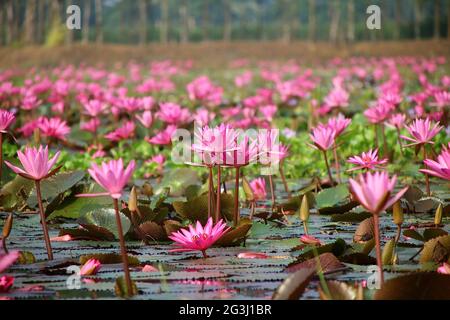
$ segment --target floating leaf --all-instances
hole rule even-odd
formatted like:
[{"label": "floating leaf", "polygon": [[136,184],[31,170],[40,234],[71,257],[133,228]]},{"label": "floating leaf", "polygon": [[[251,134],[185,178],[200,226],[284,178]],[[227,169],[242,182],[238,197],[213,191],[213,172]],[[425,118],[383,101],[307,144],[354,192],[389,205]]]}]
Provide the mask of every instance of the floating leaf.
[{"label": "floating leaf", "polygon": [[358,212],[347,212],[349,213],[339,214],[335,214],[331,215],[331,221],[334,222],[360,222],[373,216],[372,215],[372,214],[368,212],[356,213]]},{"label": "floating leaf", "polygon": [[450,276],[432,272],[420,272],[391,279],[385,282],[381,289],[377,290],[374,295],[374,300],[446,300],[450,299],[450,280]]},{"label": "floating leaf", "polygon": [[20,251],[19,253],[19,257],[17,261],[18,264],[25,265],[32,264],[36,262],[36,259],[33,253],[32,252],[24,251]]},{"label": "floating leaf", "polygon": [[[85,175],[85,171],[72,171],[68,172],[59,173],[41,182],[41,188],[42,200],[49,201],[61,194],[65,192],[74,186],[83,179]],[[38,206],[36,192],[35,187],[27,200],[28,207],[34,207]]]},{"label": "floating leaf", "polygon": [[319,293],[321,300],[361,300],[361,294],[358,294],[358,289],[345,283],[334,280],[329,280],[331,281],[326,281],[327,288],[329,293],[326,293],[323,288],[319,285]]},{"label": "floating leaf", "polygon": [[[92,225],[103,228],[113,233],[117,240],[119,238],[118,229],[116,221],[116,213],[114,209],[110,208],[102,208],[98,209],[84,213],[79,220],[80,225],[86,228],[86,226]],[[130,220],[126,217],[123,213],[119,212],[120,218],[122,223],[123,235],[125,235],[129,230],[131,226]]]},{"label": "floating leaf", "polygon": [[112,241],[115,239],[115,235],[108,230],[104,228],[93,225],[86,225],[81,228],[73,228],[69,229],[65,228],[60,230],[59,237],[65,236],[69,235],[72,240],[83,240],[106,241]]},{"label": "floating leaf", "polygon": [[353,241],[356,242],[364,242],[374,238],[374,221],[373,216],[362,221],[358,226],[353,237]]},{"label": "floating leaf", "polygon": [[27,196],[31,191],[34,185],[34,182],[17,175],[13,180],[4,185],[0,192],[0,206],[6,211],[12,211],[23,206],[26,202]]},{"label": "floating leaf", "polygon": [[448,235],[448,232],[442,229],[438,228],[426,228],[423,233],[423,237],[425,240],[426,241],[442,236]]},{"label": "floating leaf", "polygon": [[302,295],[315,273],[316,269],[314,268],[305,268],[299,270],[292,274],[288,276],[276,290],[272,297],[273,300],[298,300]]},{"label": "floating leaf", "polygon": [[239,225],[236,227],[231,229],[220,238],[216,243],[216,245],[221,246],[234,246],[238,245],[243,242],[246,238],[252,226],[252,222],[248,219],[244,218],[239,221]]},{"label": "floating leaf", "polygon": [[326,189],[318,193],[316,197],[316,207],[319,209],[324,208],[328,208],[333,207],[340,203],[345,201],[349,197],[349,193],[347,185],[342,184],[335,187]]},{"label": "floating leaf", "polygon": [[434,262],[439,263],[448,261],[450,250],[450,235],[445,235],[447,236],[443,236],[429,240],[429,241],[425,242],[423,250],[420,259],[420,263]]},{"label": "floating leaf", "polygon": [[[320,265],[324,273],[330,272],[339,269],[345,268],[345,265],[340,262],[333,253],[329,252],[321,253],[318,252],[319,256]],[[289,265],[286,269],[287,272],[294,272],[301,269],[305,268],[316,267],[317,263],[317,256],[312,252],[315,250],[309,250],[312,254],[308,255],[308,259],[300,259],[299,258],[300,262],[293,263]],[[320,247],[316,250],[318,251],[324,247]]]},{"label": "floating leaf", "polygon": [[187,187],[192,185],[201,184],[197,171],[189,168],[178,168],[168,172],[168,174],[165,174],[161,182],[155,190],[155,194],[163,193],[165,188],[170,188],[170,196],[175,197],[183,196]]},{"label": "floating leaf", "polygon": [[360,265],[375,265],[376,263],[376,259],[372,257],[367,254],[360,252],[356,252],[340,257],[340,261],[346,263]]},{"label": "floating leaf", "polygon": [[[122,256],[119,254],[109,253],[105,253],[107,254],[94,254],[84,255],[79,258],[79,264],[84,265],[87,261],[91,259],[95,259],[99,260],[102,264],[118,264],[122,263]],[[136,266],[140,264],[139,260],[135,257],[128,255],[127,257],[129,265],[132,266]]]},{"label": "floating leaf", "polygon": [[425,240],[423,236],[417,231],[414,229],[407,229],[403,231],[403,235],[406,237],[407,237],[420,241],[424,242]]},{"label": "floating leaf", "polygon": [[167,239],[167,236],[164,230],[161,226],[154,222],[149,221],[139,225],[139,229],[145,237],[147,239],[154,241],[158,241],[162,240]]}]

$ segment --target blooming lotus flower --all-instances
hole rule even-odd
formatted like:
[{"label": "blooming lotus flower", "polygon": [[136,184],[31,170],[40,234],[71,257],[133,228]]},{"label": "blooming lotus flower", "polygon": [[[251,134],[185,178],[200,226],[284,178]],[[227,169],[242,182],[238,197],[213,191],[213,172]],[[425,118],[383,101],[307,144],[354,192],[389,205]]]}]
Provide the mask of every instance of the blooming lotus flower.
[{"label": "blooming lotus flower", "polygon": [[0,273],[1,273],[9,268],[19,257],[19,252],[17,251],[10,251],[9,253],[5,254],[0,253]]},{"label": "blooming lotus flower", "polygon": [[87,276],[94,275],[98,272],[101,267],[102,266],[100,261],[96,259],[90,259],[80,268],[80,272],[79,274],[83,276]]},{"label": "blooming lotus flower", "polygon": [[174,125],[169,125],[167,128],[161,131],[151,138],[146,138],[146,141],[150,143],[150,144],[161,145],[167,145],[171,144],[172,140],[172,136],[178,128]]},{"label": "blooming lotus flower", "polygon": [[141,115],[136,115],[136,117],[143,126],[148,129],[152,126],[153,122],[153,117],[151,112],[150,111],[146,111]]},{"label": "blooming lotus flower", "polygon": [[6,293],[10,290],[14,283],[14,277],[7,276],[4,276],[0,277],[0,293]]},{"label": "blooming lotus flower", "polygon": [[426,120],[421,119],[417,119],[410,125],[405,127],[409,133],[413,137],[403,136],[402,134],[401,138],[413,142],[412,144],[408,145],[409,146],[415,145],[434,144],[432,140],[440,131],[443,127],[438,125],[440,123],[435,123],[433,124],[429,118],[425,119]]},{"label": "blooming lotus flower", "polygon": [[383,171],[384,172],[367,173],[364,175],[360,175],[357,180],[349,179],[350,187],[353,194],[360,204],[368,211],[374,214],[378,214],[390,207],[401,198],[408,188],[409,187],[404,188],[394,196],[392,196],[397,179],[396,175],[389,179],[388,173]]},{"label": "blooming lotus flower", "polygon": [[17,154],[20,161],[24,169],[13,165],[7,161],[4,163],[16,173],[25,178],[37,181],[44,179],[53,175],[59,168],[59,167],[53,170],[51,170],[57,161],[60,154],[59,150],[53,158],[49,159],[48,154],[48,146],[40,146],[38,149],[33,147],[26,147],[24,152],[18,151]]},{"label": "blooming lotus flower", "polygon": [[93,118],[86,122],[80,123],[80,128],[81,130],[93,133],[96,133],[100,125],[101,124],[99,119],[97,118]]},{"label": "blooming lotus flower", "polygon": [[306,245],[321,246],[322,244],[322,242],[316,238],[312,236],[308,235],[303,235],[300,237],[300,241],[304,244]]},{"label": "blooming lotus flower", "polygon": [[336,135],[336,131],[333,129],[329,127],[321,126],[317,126],[319,127],[314,128],[310,137],[314,144],[315,145],[310,145],[316,149],[324,151],[328,150],[332,148],[335,142]]},{"label": "blooming lotus flower", "polygon": [[183,108],[179,105],[174,103],[168,102],[170,103],[160,103],[160,110],[157,114],[158,118],[167,123],[168,124],[177,125],[189,122],[190,118],[190,110]]},{"label": "blooming lotus flower", "polygon": [[42,117],[38,124],[38,127],[41,132],[43,136],[51,138],[52,137],[61,140],[65,140],[67,135],[70,133],[71,129],[67,124],[67,122],[60,119],[56,117],[50,118]]},{"label": "blooming lotus flower", "polygon": [[209,248],[227,232],[230,228],[221,220],[214,225],[211,216],[204,227],[203,227],[199,221],[196,222],[195,227],[193,225],[189,225],[189,229],[181,229],[180,231],[174,232],[169,236],[170,239],[176,242],[177,245],[181,246],[181,248],[172,250],[170,251],[201,251],[206,259],[206,250]]},{"label": "blooming lotus flower", "polygon": [[119,141],[129,139],[133,137],[135,132],[135,126],[134,122],[130,121],[126,121],[122,126],[104,136],[109,140],[115,142]]},{"label": "blooming lotus flower", "polygon": [[108,192],[104,193],[88,194],[77,195],[80,197],[91,197],[109,195],[114,199],[119,199],[122,195],[123,190],[132,175],[135,168],[135,160],[130,161],[130,162],[126,168],[124,168],[124,164],[122,159],[117,160],[112,160],[108,162],[104,162],[99,166],[95,163],[91,163],[91,167],[88,171],[92,178],[102,187]]},{"label": "blooming lotus flower", "polygon": [[448,263],[443,263],[437,270],[437,272],[443,274],[450,275],[450,264]]},{"label": "blooming lotus flower", "polygon": [[101,114],[106,110],[107,106],[105,103],[98,100],[91,100],[83,104],[84,112],[86,114],[94,118],[98,117]]},{"label": "blooming lotus flower", "polygon": [[392,108],[389,104],[382,102],[381,102],[375,106],[368,109],[364,112],[364,114],[369,122],[373,124],[378,124],[382,123],[388,119],[392,110]]},{"label": "blooming lotus flower", "polygon": [[391,116],[387,123],[389,126],[400,129],[403,128],[404,125],[406,121],[406,115],[401,113],[396,113]]},{"label": "blooming lotus flower", "polygon": [[350,169],[347,171],[352,171],[364,169],[368,170],[372,170],[379,169],[379,167],[378,166],[386,164],[388,161],[388,159],[379,160],[378,157],[378,149],[372,150],[371,148],[368,152],[364,152],[359,156],[354,156],[349,158],[347,162],[351,163],[356,165],[356,167]]},{"label": "blooming lotus flower", "polygon": [[425,159],[424,162],[428,168],[418,170],[424,173],[438,177],[445,180],[450,180],[450,143],[448,148],[444,148],[441,154],[437,157],[437,161],[429,159]]},{"label": "blooming lotus flower", "polygon": [[252,188],[253,195],[255,200],[265,200],[267,195],[266,188],[266,182],[264,178],[256,178],[249,183],[251,190]]},{"label": "blooming lotus flower", "polygon": [[336,131],[336,136],[340,136],[351,123],[351,119],[346,118],[341,114],[340,113],[337,117],[331,118],[328,121],[327,126],[332,129]]},{"label": "blooming lotus flower", "polygon": [[15,121],[15,115],[11,112],[7,110],[0,110],[0,134],[2,133],[6,133],[11,124]]}]

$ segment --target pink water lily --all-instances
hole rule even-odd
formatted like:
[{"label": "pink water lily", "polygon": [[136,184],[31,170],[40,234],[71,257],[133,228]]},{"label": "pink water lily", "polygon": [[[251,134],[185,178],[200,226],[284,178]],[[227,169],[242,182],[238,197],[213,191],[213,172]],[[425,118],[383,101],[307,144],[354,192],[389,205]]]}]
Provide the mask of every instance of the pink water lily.
[{"label": "pink water lily", "polygon": [[201,251],[204,257],[206,258],[206,250],[209,248],[227,232],[230,228],[221,220],[214,224],[212,218],[210,217],[207,222],[204,228],[199,221],[196,222],[195,227],[191,224],[187,229],[181,229],[180,231],[174,232],[168,237],[177,243],[181,248],[172,250],[170,251]]},{"label": "pink water lily", "polygon": [[312,130],[312,132],[310,135],[311,140],[313,141],[314,145],[310,145],[313,147],[319,150],[324,151],[328,150],[332,148],[335,142],[336,135],[336,131],[332,128],[327,126],[318,126]]},{"label": "pink water lily", "polygon": [[152,112],[147,110],[142,113],[142,115],[136,115],[136,117],[143,126],[148,129],[149,128],[151,127],[153,123],[153,119]]},{"label": "pink water lily", "polygon": [[0,134],[2,133],[6,133],[8,129],[15,120],[15,115],[11,112],[7,110],[0,110]]},{"label": "pink water lily", "polygon": [[52,169],[59,157],[60,153],[59,151],[55,154],[53,158],[49,159],[48,150],[48,146],[41,146],[38,148],[30,147],[26,147],[23,152],[21,151],[17,152],[18,157],[23,167],[23,168],[18,167],[13,165],[7,161],[4,162],[8,167],[16,173],[25,178],[33,180],[38,181],[45,179],[54,174],[59,168],[52,171]]},{"label": "pink water lily", "polygon": [[67,135],[69,134],[71,130],[66,121],[61,120],[61,119],[56,117],[50,118],[43,117],[39,123],[38,122],[38,127],[44,137],[55,138],[61,140],[65,140]]},{"label": "pink water lily", "polygon": [[150,144],[159,145],[168,145],[172,143],[172,136],[178,128],[174,125],[169,125],[169,126],[155,135],[154,137],[150,138],[146,138],[146,141],[150,143]]},{"label": "pink water lily", "polygon": [[412,137],[404,136],[402,134],[401,138],[413,142],[409,146],[416,145],[431,144],[435,144],[432,140],[441,130],[443,127],[438,125],[440,123],[434,123],[428,118],[426,119],[417,119],[410,125],[405,127],[411,136]]},{"label": "pink water lily", "polygon": [[8,253],[4,253],[6,254],[0,253],[0,273],[4,272],[6,270],[12,265],[13,265],[20,255],[18,251],[11,251]]},{"label": "pink water lily", "polygon": [[104,193],[85,194],[77,195],[80,197],[91,197],[109,195],[114,199],[119,199],[122,195],[123,189],[127,184],[133,173],[135,168],[135,160],[130,161],[130,162],[126,168],[124,168],[124,164],[121,158],[117,160],[112,160],[108,162],[103,162],[99,167],[96,163],[92,163],[91,168],[87,170],[91,176],[100,186],[104,188],[108,192]]},{"label": "pink water lily", "polygon": [[446,180],[450,180],[450,142],[448,148],[444,148],[440,155],[438,156],[436,161],[429,159],[425,159],[424,162],[428,169],[420,169],[421,172]]},{"label": "pink water lily", "polygon": [[388,160],[389,159],[385,159],[379,160],[378,155],[378,149],[373,150],[371,148],[368,152],[364,152],[359,156],[355,156],[351,157],[346,161],[353,164],[357,166],[348,170],[348,171],[352,171],[364,169],[367,170],[371,170],[380,169],[379,165],[382,165],[387,164]]},{"label": "pink water lily", "polygon": [[100,269],[102,265],[100,261],[96,259],[90,259],[80,268],[80,272],[79,274],[83,276],[88,276],[95,275]]},{"label": "pink water lily", "polygon": [[300,238],[300,240],[303,244],[308,245],[321,246],[322,244],[322,242],[318,239],[312,236],[308,235],[302,235]]},{"label": "pink water lily", "polygon": [[238,254],[237,258],[242,259],[268,259],[269,257],[268,255],[264,253],[254,252],[242,252]]},{"label": "pink water lily", "polygon": [[249,184],[252,190],[253,194],[255,200],[265,200],[267,195],[266,188],[266,182],[264,178],[257,178],[253,180],[249,183]]},{"label": "pink water lily", "polygon": [[450,275],[450,264],[448,263],[443,263],[439,268],[438,266],[437,272],[443,274]]},{"label": "pink water lily", "polygon": [[351,123],[352,120],[348,118],[345,118],[344,115],[340,114],[336,117],[330,118],[328,121],[327,126],[335,131],[336,135],[336,136],[340,136]]},{"label": "pink water lily", "polygon": [[14,283],[14,277],[8,276],[1,276],[0,279],[0,293],[5,293],[9,292],[12,287]]},{"label": "pink water lily", "polygon": [[134,137],[135,130],[135,126],[134,122],[130,121],[127,121],[120,127],[106,135],[105,136],[108,140],[116,142],[119,141],[129,139],[133,137]]}]

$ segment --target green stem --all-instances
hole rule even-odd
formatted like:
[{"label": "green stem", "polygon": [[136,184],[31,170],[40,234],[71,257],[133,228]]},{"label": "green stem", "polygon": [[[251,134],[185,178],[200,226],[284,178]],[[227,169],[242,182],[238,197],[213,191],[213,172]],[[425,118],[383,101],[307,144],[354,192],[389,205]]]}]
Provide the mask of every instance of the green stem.
[{"label": "green stem", "polygon": [[323,153],[326,166],[330,182],[330,183],[333,187],[334,182],[332,176],[330,168],[328,161],[328,158],[325,150],[323,150]]},{"label": "green stem", "polygon": [[234,222],[235,228],[239,223],[240,218],[239,205],[239,188],[240,172],[240,168],[238,167],[236,167],[235,184],[234,203]]},{"label": "green stem", "polygon": [[[428,198],[431,194],[430,187],[429,177],[428,174],[425,173],[426,190]],[[426,160],[427,158],[427,154],[425,145],[423,145],[423,160]],[[426,164],[425,167],[426,168],[427,168]]]},{"label": "green stem", "polygon": [[376,255],[377,261],[378,271],[380,275],[381,286],[383,286],[384,282],[384,277],[382,261],[382,255],[380,239],[379,218],[379,214],[374,214],[374,234],[376,246]]},{"label": "green stem", "polygon": [[53,254],[47,225],[46,221],[45,212],[43,208],[42,197],[41,193],[40,182],[39,180],[35,180],[36,192],[38,202],[39,210],[44,237],[48,258],[48,260],[53,260]]}]

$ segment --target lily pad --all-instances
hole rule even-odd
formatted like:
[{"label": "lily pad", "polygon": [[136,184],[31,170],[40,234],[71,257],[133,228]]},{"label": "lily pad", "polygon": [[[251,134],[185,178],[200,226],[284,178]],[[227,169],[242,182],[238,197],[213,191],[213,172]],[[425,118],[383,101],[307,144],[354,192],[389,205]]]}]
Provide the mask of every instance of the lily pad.
[{"label": "lily pad", "polygon": [[[116,220],[116,213],[114,209],[108,208],[103,208],[87,212],[82,215],[79,220],[80,225],[86,228],[86,226],[92,225],[103,228],[111,232],[117,238],[119,237]],[[122,223],[123,235],[124,235],[130,230],[131,224],[129,220],[123,213],[119,212],[120,218]]]}]

